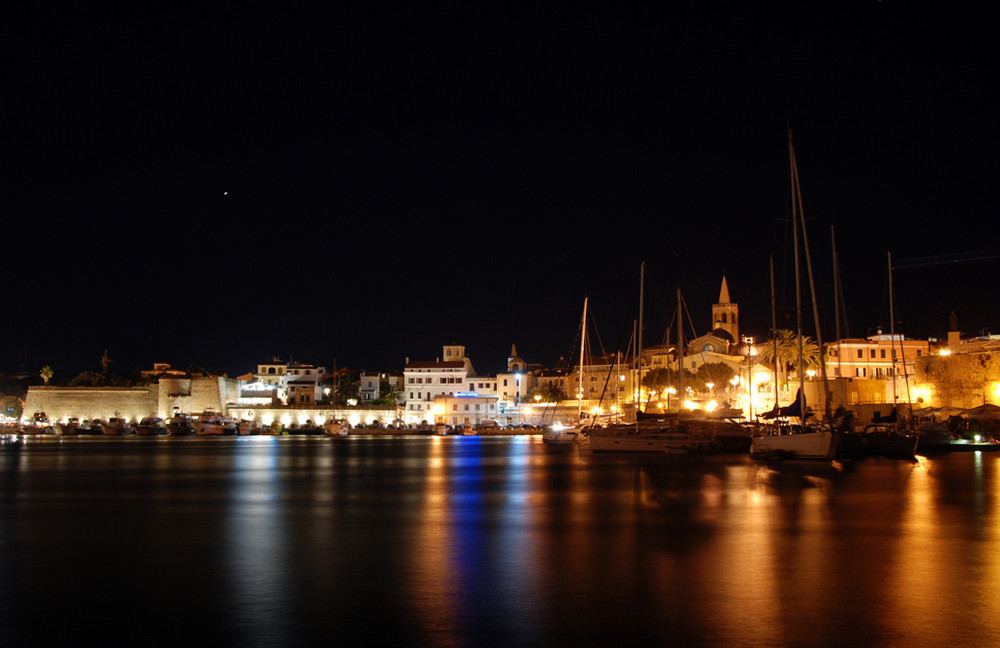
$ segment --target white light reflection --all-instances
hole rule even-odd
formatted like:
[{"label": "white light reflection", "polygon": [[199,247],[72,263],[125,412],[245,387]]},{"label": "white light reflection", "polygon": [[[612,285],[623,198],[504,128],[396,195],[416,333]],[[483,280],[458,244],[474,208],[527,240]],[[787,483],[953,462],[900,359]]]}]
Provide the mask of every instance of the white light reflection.
[{"label": "white light reflection", "polygon": [[227,590],[233,598],[230,608],[242,627],[246,628],[245,646],[261,640],[260,631],[278,632],[287,614],[292,585],[289,581],[289,561],[293,559],[286,532],[286,523],[282,509],[282,477],[280,467],[281,447],[279,438],[271,436],[241,437],[234,450],[232,476],[228,497],[227,544],[233,550],[225,552],[226,575],[229,581]]}]

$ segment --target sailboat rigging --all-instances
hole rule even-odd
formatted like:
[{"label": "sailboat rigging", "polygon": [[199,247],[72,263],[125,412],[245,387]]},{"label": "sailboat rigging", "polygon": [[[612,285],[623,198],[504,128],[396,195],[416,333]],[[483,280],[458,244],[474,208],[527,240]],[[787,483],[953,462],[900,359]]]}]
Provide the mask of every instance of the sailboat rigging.
[{"label": "sailboat rigging", "polygon": [[[759,458],[790,457],[816,459],[831,459],[835,455],[839,434],[830,427],[830,392],[826,371],[817,299],[803,211],[803,205],[791,129],[788,130],[788,139],[791,187],[791,208],[792,212],[794,265],[799,387],[796,398],[796,402],[792,408],[780,408],[776,401],[772,416],[794,413],[800,421],[798,428],[787,427],[789,434],[774,433],[785,431],[781,428],[764,428],[751,439],[750,454]],[[801,236],[812,301],[817,343],[820,353],[820,371],[824,388],[824,425],[818,428],[806,428],[805,424],[807,410],[806,393],[802,386],[805,373],[804,360],[803,312],[800,261],[800,234]]]}]

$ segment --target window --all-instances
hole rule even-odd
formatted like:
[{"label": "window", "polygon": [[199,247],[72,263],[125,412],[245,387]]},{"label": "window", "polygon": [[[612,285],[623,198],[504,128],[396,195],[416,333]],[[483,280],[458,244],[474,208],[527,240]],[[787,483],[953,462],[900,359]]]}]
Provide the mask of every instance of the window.
[{"label": "window", "polygon": [[881,359],[885,359],[886,357],[886,351],[885,349],[881,349],[880,351],[880,355]]},{"label": "window", "polygon": [[870,352],[870,358],[873,359],[876,357],[876,353],[875,349],[871,349]]},{"label": "window", "polygon": [[467,411],[469,410],[469,404],[465,404],[464,406],[464,410]]},{"label": "window", "polygon": [[458,406],[457,404],[453,404],[453,411],[457,411],[458,410]]},{"label": "window", "polygon": [[858,359],[862,359],[863,357],[863,350],[859,349],[858,349],[857,353],[857,357]]}]

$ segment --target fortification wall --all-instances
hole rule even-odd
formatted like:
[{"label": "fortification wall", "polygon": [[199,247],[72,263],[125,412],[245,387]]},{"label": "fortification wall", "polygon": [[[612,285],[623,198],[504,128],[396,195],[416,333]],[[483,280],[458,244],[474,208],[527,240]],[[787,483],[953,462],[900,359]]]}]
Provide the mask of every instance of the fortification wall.
[{"label": "fortification wall", "polygon": [[1000,379],[1000,354],[984,353],[955,354],[947,356],[928,356],[917,359],[915,381],[917,388],[929,387],[928,401],[923,406],[965,408],[971,408],[981,405],[985,402],[997,403],[998,392],[995,385]]},{"label": "fortification wall", "polygon": [[223,414],[227,413],[227,404],[237,402],[240,391],[239,379],[214,376],[199,377],[163,377],[155,384],[133,387],[67,387],[41,386],[28,388],[23,415],[29,417],[36,411],[45,412],[52,422],[74,417],[81,419],[107,418],[120,416],[134,422],[150,416],[169,417],[176,411],[194,414],[213,409]]},{"label": "fortification wall", "polygon": [[236,379],[216,376],[200,377],[161,377],[158,384],[159,404],[159,417],[168,418],[176,411],[193,414],[201,413],[207,409],[212,409],[223,414],[228,414],[228,404],[237,402],[240,392],[240,381]]},{"label": "fortification wall", "polygon": [[43,411],[53,422],[73,417],[84,419],[100,418],[106,420],[114,416],[120,416],[131,421],[137,421],[144,417],[157,415],[158,406],[158,391],[155,385],[134,387],[64,387],[44,386],[30,387],[25,400],[24,416],[31,416],[34,412]]}]

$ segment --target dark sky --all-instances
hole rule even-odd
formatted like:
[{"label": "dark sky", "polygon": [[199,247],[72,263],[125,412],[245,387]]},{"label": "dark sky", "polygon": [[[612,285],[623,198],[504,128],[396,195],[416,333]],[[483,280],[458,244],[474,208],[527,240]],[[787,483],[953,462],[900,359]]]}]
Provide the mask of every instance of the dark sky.
[{"label": "dark sky", "polygon": [[[2,33],[5,85],[2,196],[7,283],[3,368],[54,366],[58,377],[97,367],[105,347],[121,374],[159,361],[240,375],[273,356],[373,370],[401,369],[406,359],[434,359],[445,343],[463,343],[481,373],[501,368],[513,341],[527,361],[549,364],[571,351],[584,297],[588,295],[605,348],[613,350],[635,317],[640,262],[647,263],[646,341],[661,340],[680,287],[698,334],[705,332],[724,271],[746,332],[764,337],[770,325],[769,255],[775,255],[778,302],[790,304],[787,128],[793,132],[827,340],[833,333],[830,227],[835,227],[850,333],[860,337],[889,324],[886,252],[901,259],[995,248],[994,186],[997,174],[996,41],[986,9],[948,7],[925,13],[895,1],[765,11],[746,3],[705,8],[569,5],[382,8],[359,2],[318,14],[258,3],[231,12],[203,9],[21,7],[8,11]],[[910,337],[944,336],[952,309],[967,335],[1000,325],[994,282],[1000,261],[978,261],[896,271],[896,320]],[[795,327],[783,309],[779,326]]]}]

